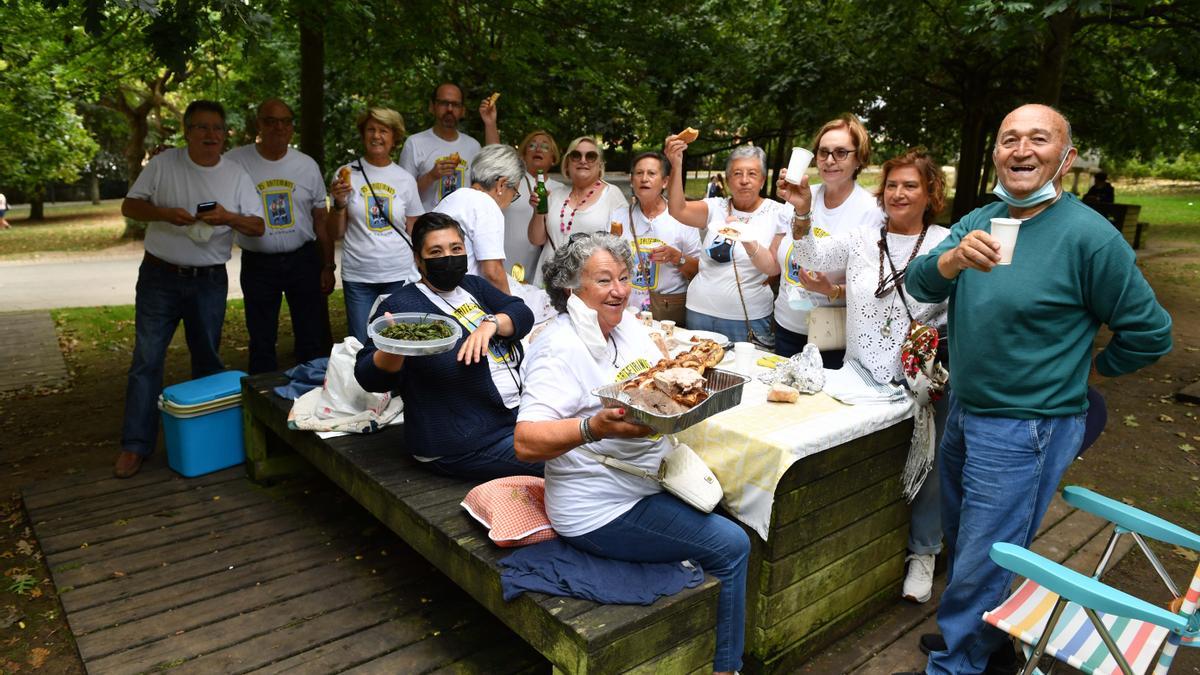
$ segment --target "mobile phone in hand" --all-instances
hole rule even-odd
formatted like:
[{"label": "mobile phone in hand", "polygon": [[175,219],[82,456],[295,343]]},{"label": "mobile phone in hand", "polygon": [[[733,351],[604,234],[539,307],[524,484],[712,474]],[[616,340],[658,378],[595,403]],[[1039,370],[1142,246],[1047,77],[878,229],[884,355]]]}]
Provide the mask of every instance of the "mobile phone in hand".
[{"label": "mobile phone in hand", "polygon": [[208,202],[204,202],[197,205],[196,210],[197,213],[201,213],[215,209],[218,203],[214,201],[210,201]]}]

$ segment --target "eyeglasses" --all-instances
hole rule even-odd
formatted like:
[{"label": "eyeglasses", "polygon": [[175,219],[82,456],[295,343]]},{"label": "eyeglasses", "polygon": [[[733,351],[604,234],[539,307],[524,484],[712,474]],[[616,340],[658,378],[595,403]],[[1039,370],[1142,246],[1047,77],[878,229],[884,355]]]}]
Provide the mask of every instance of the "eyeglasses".
[{"label": "eyeglasses", "polygon": [[533,150],[539,150],[548,151],[552,150],[551,145],[547,142],[531,142],[527,147],[528,149]]},{"label": "eyeglasses", "polygon": [[856,154],[856,150],[851,149],[839,148],[832,150],[824,148],[819,148],[816,154],[819,161],[827,161],[831,156],[838,162],[843,161],[852,154]]},{"label": "eyeglasses", "polygon": [[509,189],[513,190],[513,195],[509,203],[511,204],[516,202],[520,198],[521,194],[516,188],[509,186]]},{"label": "eyeglasses", "polygon": [[585,159],[588,162],[596,162],[599,158],[598,152],[594,151],[590,151],[583,153],[577,150],[574,150],[567,154],[569,160],[573,162],[578,162]]},{"label": "eyeglasses", "polygon": [[191,124],[188,128],[193,130],[197,130],[203,133],[207,133],[211,132],[222,133],[226,132],[227,126],[220,124],[215,125],[201,124]]},{"label": "eyeglasses", "polygon": [[287,127],[292,125],[294,121],[294,117],[264,117],[260,119],[261,126],[266,127]]},{"label": "eyeglasses", "polygon": [[454,109],[462,108],[464,104],[460,101],[457,101],[441,99],[434,100],[436,106],[449,108]]}]

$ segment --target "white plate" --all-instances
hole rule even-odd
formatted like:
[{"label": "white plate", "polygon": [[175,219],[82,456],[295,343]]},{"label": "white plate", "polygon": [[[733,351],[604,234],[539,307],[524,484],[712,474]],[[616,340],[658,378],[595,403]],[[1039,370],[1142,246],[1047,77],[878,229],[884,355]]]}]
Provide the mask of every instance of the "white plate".
[{"label": "white plate", "polygon": [[743,234],[742,229],[732,224],[727,223],[716,229],[717,236],[736,242],[741,241]]},{"label": "white plate", "polygon": [[694,337],[698,340],[711,340],[722,346],[730,344],[729,338],[722,334],[715,332],[699,330],[692,330],[688,329],[682,342],[691,342],[691,338]]}]

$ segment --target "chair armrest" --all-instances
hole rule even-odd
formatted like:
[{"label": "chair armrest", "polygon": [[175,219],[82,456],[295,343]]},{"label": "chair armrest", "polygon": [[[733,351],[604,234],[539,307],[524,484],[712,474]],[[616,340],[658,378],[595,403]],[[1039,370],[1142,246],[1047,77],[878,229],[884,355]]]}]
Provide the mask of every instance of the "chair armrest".
[{"label": "chair armrest", "polygon": [[1063,498],[1070,505],[1103,518],[1125,529],[1168,543],[1180,546],[1195,551],[1200,551],[1200,536],[1161,518],[1079,486],[1069,486],[1063,490]]},{"label": "chair armrest", "polygon": [[1001,542],[992,545],[990,558],[999,565],[1031,580],[1051,591],[1084,607],[1118,616],[1145,621],[1178,632],[1186,631],[1188,624],[1185,618],[1058,564],[1023,548],[1009,543]]}]

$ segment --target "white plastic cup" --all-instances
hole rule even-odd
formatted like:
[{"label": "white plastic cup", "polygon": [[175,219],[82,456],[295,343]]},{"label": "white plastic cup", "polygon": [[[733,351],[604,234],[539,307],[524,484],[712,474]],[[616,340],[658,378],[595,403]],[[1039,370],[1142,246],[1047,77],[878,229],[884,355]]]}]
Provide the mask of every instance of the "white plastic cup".
[{"label": "white plastic cup", "polygon": [[676,322],[669,320],[662,320],[660,324],[663,334],[667,337],[672,337],[676,326]]},{"label": "white plastic cup", "polygon": [[653,327],[653,317],[652,312],[648,311],[641,311],[638,315],[641,319],[646,327]]},{"label": "white plastic cup", "polygon": [[793,147],[787,170],[785,180],[792,184],[799,185],[814,157],[812,152],[805,148],[799,147]]},{"label": "white plastic cup", "polygon": [[1012,260],[1018,236],[1021,220],[1009,218],[991,218],[991,236],[1000,243],[1000,258],[999,265],[1010,265]]},{"label": "white plastic cup", "polygon": [[735,362],[735,370],[746,375],[751,375],[757,359],[756,348],[751,342],[738,342],[734,344]]}]

